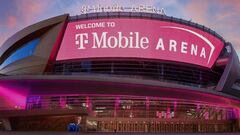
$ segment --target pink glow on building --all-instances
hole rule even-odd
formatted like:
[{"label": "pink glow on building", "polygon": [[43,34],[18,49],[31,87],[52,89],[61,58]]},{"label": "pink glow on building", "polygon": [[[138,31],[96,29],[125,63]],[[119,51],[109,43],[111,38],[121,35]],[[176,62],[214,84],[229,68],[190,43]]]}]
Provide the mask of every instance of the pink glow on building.
[{"label": "pink glow on building", "polygon": [[240,119],[240,108],[236,108],[232,111],[234,112],[234,116],[236,119]]},{"label": "pink glow on building", "polygon": [[208,120],[209,118],[209,112],[205,112],[204,115],[205,120]]},{"label": "pink glow on building", "polygon": [[118,116],[117,115],[117,111],[120,104],[120,99],[121,98],[117,97],[116,98],[114,109],[114,117]]},{"label": "pink glow on building", "polygon": [[86,98],[86,107],[88,112],[91,113],[92,113],[92,105],[91,100],[88,95]]},{"label": "pink glow on building", "polygon": [[167,107],[166,114],[166,118],[168,119],[172,118],[171,117],[170,107]]},{"label": "pink glow on building", "polygon": [[66,105],[66,99],[62,97],[60,97],[60,104],[61,108],[66,108],[67,103]]},{"label": "pink glow on building", "polygon": [[174,101],[174,112],[178,111],[177,110],[177,101]]},{"label": "pink glow on building", "polygon": [[16,89],[18,88],[15,89],[9,88],[5,86],[0,86],[0,97],[3,98],[4,102],[3,100],[3,104],[2,106],[7,108],[8,109],[25,109],[26,101],[26,95],[25,95],[21,93],[20,94],[21,89]]}]

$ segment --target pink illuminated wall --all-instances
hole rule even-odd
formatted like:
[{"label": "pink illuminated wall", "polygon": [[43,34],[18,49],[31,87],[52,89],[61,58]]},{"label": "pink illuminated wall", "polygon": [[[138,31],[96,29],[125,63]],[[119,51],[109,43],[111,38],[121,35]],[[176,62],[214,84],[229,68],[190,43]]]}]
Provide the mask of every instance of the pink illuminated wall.
[{"label": "pink illuminated wall", "polygon": [[27,96],[29,92],[29,89],[27,87],[19,85],[20,84],[16,83],[10,81],[8,82],[0,82],[0,110],[6,110],[21,109],[25,109],[26,101]]},{"label": "pink illuminated wall", "polygon": [[224,45],[222,41],[208,33],[202,31],[198,29],[176,23],[153,20],[141,19],[130,19],[116,18],[114,19],[108,19],[88,20],[68,23],[60,49],[57,56],[57,60],[65,60],[74,59],[107,57],[120,58],[140,58],[157,59],[182,62],[194,64],[210,68],[212,67],[220,53]]}]

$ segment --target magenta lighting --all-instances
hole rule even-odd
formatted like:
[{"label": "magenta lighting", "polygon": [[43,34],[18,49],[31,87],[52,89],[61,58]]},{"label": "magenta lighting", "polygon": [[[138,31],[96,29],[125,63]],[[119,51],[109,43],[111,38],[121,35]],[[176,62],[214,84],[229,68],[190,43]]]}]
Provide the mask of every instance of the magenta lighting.
[{"label": "magenta lighting", "polygon": [[11,110],[16,109],[25,109],[27,95],[26,93],[26,89],[17,86],[13,86],[13,84],[6,83],[8,84],[7,85],[2,83],[0,83],[0,98],[2,102],[1,105],[0,110],[9,109]]},{"label": "magenta lighting", "polygon": [[209,28],[197,23],[160,14],[149,12],[107,12],[89,13],[73,16],[66,14],[51,18],[26,27],[10,37],[0,48],[0,130],[17,131],[66,131],[71,130],[75,132],[108,133],[122,132],[135,133],[205,133],[209,132],[224,133],[240,132],[240,66],[238,56],[231,43]]}]

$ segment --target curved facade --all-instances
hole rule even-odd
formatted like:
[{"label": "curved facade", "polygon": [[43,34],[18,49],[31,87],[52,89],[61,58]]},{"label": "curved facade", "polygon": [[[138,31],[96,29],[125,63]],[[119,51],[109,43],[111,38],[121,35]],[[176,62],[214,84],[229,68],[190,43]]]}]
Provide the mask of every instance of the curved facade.
[{"label": "curved facade", "polygon": [[236,132],[240,130],[240,98],[239,61],[236,53],[231,43],[227,42],[218,34],[202,25],[176,18],[155,14],[145,13],[114,12],[110,13],[94,13],[76,16],[63,15],[48,19],[30,26],[18,32],[7,40],[0,48],[0,129],[11,130],[66,130],[68,123],[77,123],[82,132],[206,132]]}]

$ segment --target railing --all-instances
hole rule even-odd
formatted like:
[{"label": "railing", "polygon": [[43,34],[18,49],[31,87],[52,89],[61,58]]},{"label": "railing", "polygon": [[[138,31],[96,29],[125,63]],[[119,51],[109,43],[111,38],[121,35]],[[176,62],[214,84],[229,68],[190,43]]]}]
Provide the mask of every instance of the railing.
[{"label": "railing", "polygon": [[44,109],[53,110],[63,109],[76,110],[74,109],[87,111],[89,116],[106,117],[115,117],[138,118],[150,118],[173,119],[177,118],[192,119],[215,120],[220,120],[235,119],[234,108],[229,107],[216,104],[211,104],[203,102],[191,101],[187,100],[165,99],[150,97],[124,96],[106,96],[74,95],[56,95],[54,96],[29,96],[27,101],[26,108],[28,110],[40,110]]}]

